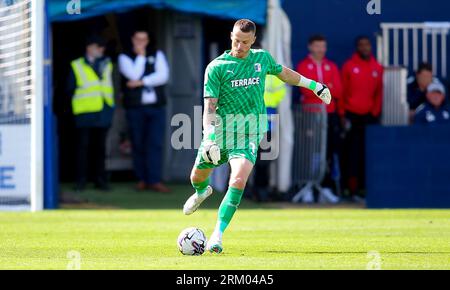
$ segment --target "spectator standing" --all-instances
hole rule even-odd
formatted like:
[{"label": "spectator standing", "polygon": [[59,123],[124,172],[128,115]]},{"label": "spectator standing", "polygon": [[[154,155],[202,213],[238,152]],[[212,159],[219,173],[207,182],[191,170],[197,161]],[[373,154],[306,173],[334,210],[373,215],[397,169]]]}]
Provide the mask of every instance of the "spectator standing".
[{"label": "spectator standing", "polygon": [[[325,37],[321,35],[315,35],[310,37],[308,44],[308,49],[310,53],[306,58],[298,63],[296,71],[310,79],[314,79],[326,85],[330,90],[333,98],[330,104],[325,106],[328,114],[327,145],[327,173],[324,182],[324,186],[333,187],[336,185],[335,192],[340,192],[340,187],[337,182],[333,180],[332,172],[332,168],[339,168],[339,164],[332,164],[335,162],[339,163],[340,148],[341,142],[340,134],[341,130],[339,117],[337,113],[337,109],[342,93],[342,85],[339,70],[336,64],[330,60],[326,58],[327,48],[327,41]],[[309,90],[300,87],[301,99],[301,104],[324,104]],[[331,191],[329,194],[333,194]]]},{"label": "spectator standing", "polygon": [[164,53],[160,50],[155,50],[151,44],[156,39],[150,39],[149,33],[144,30],[136,30],[132,37],[132,50],[119,56],[119,68],[124,80],[123,85],[123,91],[124,95],[123,102],[126,112],[131,138],[132,150],[134,167],[138,180],[137,190],[151,190],[159,192],[167,192],[171,191],[162,183],[162,162],[165,127],[165,108],[166,100],[164,88],[169,78],[169,67]]},{"label": "spectator standing", "polygon": [[356,39],[356,51],[353,55],[344,65],[342,71],[343,94],[341,100],[338,110],[341,117],[341,123],[348,131],[346,138],[346,159],[345,163],[347,168],[346,173],[347,184],[352,198],[364,188],[365,180],[365,130],[367,125],[377,123],[381,114],[383,86],[383,67],[377,62],[372,53],[372,46],[369,38],[365,36],[361,36]]},{"label": "spectator standing", "polygon": [[[109,186],[107,182],[105,166],[106,138],[108,130],[111,126],[114,104],[114,90],[112,78],[113,70],[113,66],[110,59],[104,56],[106,44],[102,38],[95,36],[91,36],[86,43],[86,50],[85,55],[71,62],[71,70],[68,78],[67,95],[71,97],[72,112],[74,116],[76,129],[76,190],[80,191],[84,190],[88,179],[88,161],[92,156],[92,166],[94,170],[94,180],[96,187],[101,190],[109,190]],[[93,150],[91,155],[89,155],[89,149]]]}]

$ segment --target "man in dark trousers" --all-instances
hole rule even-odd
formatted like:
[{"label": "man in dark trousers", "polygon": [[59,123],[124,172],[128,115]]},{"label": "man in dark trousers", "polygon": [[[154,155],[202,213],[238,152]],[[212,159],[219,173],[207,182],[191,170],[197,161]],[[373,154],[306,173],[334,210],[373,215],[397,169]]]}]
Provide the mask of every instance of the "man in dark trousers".
[{"label": "man in dark trousers", "polygon": [[68,80],[67,93],[71,98],[72,111],[74,115],[76,130],[76,190],[81,191],[85,189],[88,177],[88,160],[91,160],[94,173],[94,181],[97,188],[101,190],[109,190],[105,169],[105,157],[107,132],[111,125],[114,105],[114,91],[112,78],[113,66],[110,59],[104,56],[106,43],[103,39],[97,36],[93,36],[88,38],[86,45],[86,51],[85,55],[71,62],[71,69]]},{"label": "man in dark trousers", "polygon": [[383,68],[376,60],[372,54],[372,46],[369,38],[365,36],[357,37],[356,44],[356,51],[353,55],[344,65],[342,69],[342,79],[343,89],[342,100],[339,104],[338,109],[343,127],[349,129],[346,139],[346,160],[347,168],[346,172],[349,190],[353,199],[364,188],[365,180],[365,130],[367,125],[377,123],[381,114],[383,86]]},{"label": "man in dark trousers", "polygon": [[164,52],[152,48],[150,44],[155,39],[150,39],[149,33],[144,30],[136,30],[132,37],[132,50],[119,56],[119,68],[123,78],[123,103],[126,110],[132,145],[134,167],[138,180],[137,190],[151,190],[159,192],[169,192],[168,188],[162,183],[162,163],[165,126],[165,107],[166,101],[164,87],[169,78],[169,68]]}]

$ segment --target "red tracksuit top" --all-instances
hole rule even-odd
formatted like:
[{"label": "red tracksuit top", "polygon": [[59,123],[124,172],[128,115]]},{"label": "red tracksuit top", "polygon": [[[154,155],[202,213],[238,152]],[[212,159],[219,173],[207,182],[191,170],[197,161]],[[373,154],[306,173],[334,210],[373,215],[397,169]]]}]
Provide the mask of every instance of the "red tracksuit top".
[{"label": "red tracksuit top", "polygon": [[[310,55],[298,63],[296,71],[307,78],[314,80],[327,85],[330,90],[332,97],[332,102],[327,107],[327,112],[332,113],[336,112],[337,103],[342,94],[342,87],[340,75],[337,65],[333,62],[325,58],[324,58],[320,64],[314,61]],[[303,88],[299,88],[302,95],[301,104],[321,104],[322,102],[311,90]]]},{"label": "red tracksuit top", "polygon": [[363,60],[356,52],[344,65],[342,69],[342,75],[343,93],[340,103],[341,105],[338,110],[340,115],[344,115],[346,111],[360,115],[371,114],[376,117],[380,115],[382,106],[383,82],[383,67],[377,62],[373,56],[367,61]]}]

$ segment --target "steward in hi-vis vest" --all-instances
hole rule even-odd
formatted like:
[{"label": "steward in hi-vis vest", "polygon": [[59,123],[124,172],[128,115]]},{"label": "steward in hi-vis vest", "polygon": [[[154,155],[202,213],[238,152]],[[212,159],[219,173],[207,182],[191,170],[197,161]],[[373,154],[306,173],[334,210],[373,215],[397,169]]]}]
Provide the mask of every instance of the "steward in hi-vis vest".
[{"label": "steward in hi-vis vest", "polygon": [[[76,128],[76,153],[75,157],[76,169],[76,190],[81,191],[86,187],[89,166],[94,169],[94,181],[97,188],[103,190],[109,189],[106,179],[105,165],[106,139],[108,130],[111,126],[115,102],[114,101],[113,65],[110,59],[104,56],[104,53],[106,44],[104,40],[98,37],[90,37],[86,44],[86,52],[84,56],[76,59],[71,62],[71,68],[68,80],[68,90],[67,95],[71,97],[71,106]],[[91,149],[93,154],[88,154]],[[87,161],[92,161],[92,165]]]},{"label": "steward in hi-vis vest", "polygon": [[106,105],[112,108],[114,105],[114,91],[112,79],[112,75],[113,65],[109,59],[104,59],[100,65],[101,76],[99,77],[93,67],[87,63],[85,58],[83,57],[72,61],[71,65],[76,79],[76,89],[72,99],[72,110],[74,115],[77,115],[89,113],[97,113],[102,111]]}]

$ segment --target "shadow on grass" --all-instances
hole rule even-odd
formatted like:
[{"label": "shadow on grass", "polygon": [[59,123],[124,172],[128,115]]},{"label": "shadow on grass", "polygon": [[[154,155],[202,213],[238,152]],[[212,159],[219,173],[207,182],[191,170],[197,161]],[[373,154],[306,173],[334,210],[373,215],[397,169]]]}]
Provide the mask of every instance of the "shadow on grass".
[{"label": "shadow on grass", "polygon": [[[172,184],[169,186],[172,191],[169,193],[161,193],[149,191],[137,191],[134,189],[135,183],[116,183],[111,185],[111,191],[105,192],[96,190],[92,188],[88,188],[84,191],[76,194],[73,189],[73,185],[67,184],[61,185],[61,192],[66,196],[70,196],[70,199],[78,199],[83,202],[61,202],[60,208],[71,209],[163,209],[177,209],[181,210],[188,197],[194,192],[190,185],[182,184]],[[216,192],[201,205],[202,209],[217,209],[221,203],[224,193]],[[273,206],[258,203],[248,200],[244,200],[241,204],[240,208],[250,209],[267,208],[273,208]]]}]

